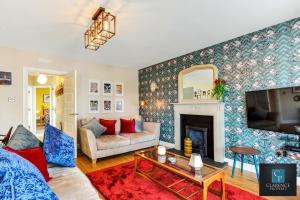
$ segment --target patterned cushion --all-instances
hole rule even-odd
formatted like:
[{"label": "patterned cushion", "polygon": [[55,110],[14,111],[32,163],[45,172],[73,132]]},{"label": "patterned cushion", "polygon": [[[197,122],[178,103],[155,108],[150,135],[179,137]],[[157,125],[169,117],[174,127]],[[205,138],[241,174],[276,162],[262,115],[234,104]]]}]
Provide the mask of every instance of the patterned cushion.
[{"label": "patterned cushion", "polygon": [[42,175],[36,167],[28,161],[22,158],[16,154],[5,150],[0,147],[0,200],[10,200],[14,199],[17,200],[30,199],[34,200],[37,199],[50,200],[54,200],[58,199],[46,183]]},{"label": "patterned cushion", "polygon": [[100,124],[98,120],[95,118],[93,118],[93,119],[89,121],[86,125],[83,126],[83,128],[86,128],[90,130],[94,133],[95,137],[97,138],[103,133],[107,130],[107,128]]},{"label": "patterned cushion", "polygon": [[41,146],[41,143],[35,135],[24,127],[22,126],[24,125],[19,125],[13,134],[7,145],[8,146],[16,150],[19,150],[28,148],[37,147]]},{"label": "patterned cushion", "polygon": [[46,124],[45,131],[43,148],[46,158],[47,162],[56,164],[67,167],[73,167],[75,166],[74,153],[74,145],[73,138],[63,133],[63,132],[56,128],[48,124]]},{"label": "patterned cushion", "polygon": [[135,132],[142,132],[143,130],[144,121],[142,120],[137,120],[136,118],[135,123]]}]

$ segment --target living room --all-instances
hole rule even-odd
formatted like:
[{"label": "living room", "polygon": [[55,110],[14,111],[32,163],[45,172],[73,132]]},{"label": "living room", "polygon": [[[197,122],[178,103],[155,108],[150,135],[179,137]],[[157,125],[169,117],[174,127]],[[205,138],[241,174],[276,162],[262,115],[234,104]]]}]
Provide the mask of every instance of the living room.
[{"label": "living room", "polygon": [[[178,0],[153,1],[119,0],[95,1],[83,0],[75,1],[27,1],[5,0],[1,2],[0,89],[1,118],[0,135],[0,199],[224,199],[300,199],[300,193],[300,2],[292,0],[264,0],[244,1],[232,0],[225,2],[203,0],[186,2]],[[42,106],[34,107],[28,92],[30,87],[47,87],[51,88],[43,95]],[[40,123],[40,129],[32,128],[33,123]],[[53,86],[52,77],[58,77]],[[46,119],[53,114],[56,118]]]}]

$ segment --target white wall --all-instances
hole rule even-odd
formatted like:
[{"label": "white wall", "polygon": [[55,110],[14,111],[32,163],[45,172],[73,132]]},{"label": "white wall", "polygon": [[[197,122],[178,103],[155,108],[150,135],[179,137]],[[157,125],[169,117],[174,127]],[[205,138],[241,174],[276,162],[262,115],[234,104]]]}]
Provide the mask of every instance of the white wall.
[{"label": "white wall", "polygon": [[[23,71],[24,67],[30,67],[69,72],[67,71],[77,70],[78,76],[78,102],[78,109],[79,117],[96,116],[110,118],[126,116],[138,115],[138,108],[139,104],[138,99],[138,72],[136,69],[122,68],[117,68],[105,65],[101,65],[89,62],[76,61],[76,57],[74,60],[68,60],[56,57],[41,55],[36,53],[7,48],[0,48],[0,71],[5,71],[12,72],[12,85],[8,86],[0,85],[0,133],[5,133],[11,125],[15,127],[19,124],[23,122]],[[88,87],[88,83],[89,79],[102,81],[103,80],[123,82],[125,87],[125,96],[123,97],[125,102],[125,113],[117,113],[103,114],[100,110],[100,114],[89,114],[88,111],[89,102]],[[8,102],[8,97],[14,97],[16,101],[14,102]]]}]

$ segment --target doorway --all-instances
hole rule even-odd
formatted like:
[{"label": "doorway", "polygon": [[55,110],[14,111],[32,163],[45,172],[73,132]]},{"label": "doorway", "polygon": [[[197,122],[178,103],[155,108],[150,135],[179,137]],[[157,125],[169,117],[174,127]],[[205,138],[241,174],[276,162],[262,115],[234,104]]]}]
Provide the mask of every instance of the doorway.
[{"label": "doorway", "polygon": [[[77,74],[76,70],[69,72],[64,72],[52,70],[24,67],[23,74],[23,125],[35,133],[42,142],[43,140],[44,133],[43,129],[46,122],[61,130],[73,138],[75,151],[75,157],[77,157],[77,80]],[[42,103],[37,105],[37,97],[38,93],[42,93]],[[44,92],[38,90],[43,88]]]}]

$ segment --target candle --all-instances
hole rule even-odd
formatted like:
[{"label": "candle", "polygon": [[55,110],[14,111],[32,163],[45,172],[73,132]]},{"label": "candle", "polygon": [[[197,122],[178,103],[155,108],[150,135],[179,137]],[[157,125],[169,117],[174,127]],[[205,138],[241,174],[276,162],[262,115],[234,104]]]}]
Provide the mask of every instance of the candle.
[{"label": "candle", "polygon": [[163,146],[158,146],[158,149],[157,150],[159,155],[165,155],[166,153],[166,148]]}]

